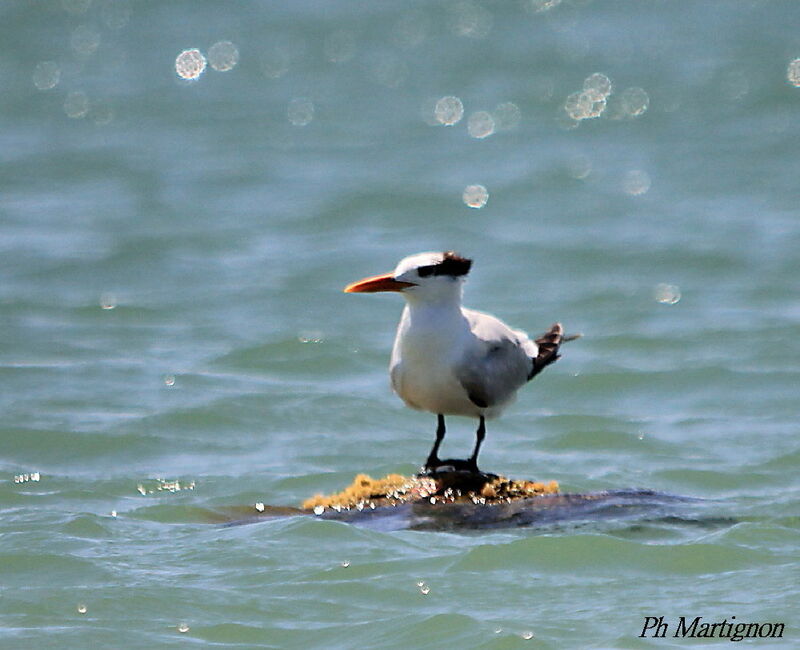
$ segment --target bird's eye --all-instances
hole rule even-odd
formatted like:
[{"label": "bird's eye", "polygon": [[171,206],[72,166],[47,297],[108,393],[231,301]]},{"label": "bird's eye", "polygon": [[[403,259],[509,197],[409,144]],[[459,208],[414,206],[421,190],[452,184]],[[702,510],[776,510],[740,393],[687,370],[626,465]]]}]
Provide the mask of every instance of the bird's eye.
[{"label": "bird's eye", "polygon": [[421,277],[427,277],[432,275],[435,271],[435,268],[432,264],[427,266],[422,266],[417,269],[418,275]]}]

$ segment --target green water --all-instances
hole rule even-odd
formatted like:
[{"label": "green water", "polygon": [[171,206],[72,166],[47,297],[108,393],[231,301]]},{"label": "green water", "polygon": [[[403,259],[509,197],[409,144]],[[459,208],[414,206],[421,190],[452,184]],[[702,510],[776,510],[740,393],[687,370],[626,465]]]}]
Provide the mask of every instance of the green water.
[{"label": "green water", "polygon": [[[800,246],[797,126],[800,122],[800,90],[786,78],[800,51],[800,4],[786,0],[744,2],[262,2],[52,0],[34,3],[11,0],[0,8],[0,447],[0,648],[291,647],[661,648],[726,644],[723,639],[639,639],[645,616],[786,623],[784,639],[745,641],[752,646],[798,647],[798,621]],[[474,259],[465,301],[536,335],[556,320],[583,335],[488,428],[482,467],[508,476],[558,481],[565,493],[640,488],[700,499],[500,530],[449,532],[348,524],[294,516],[221,527],[259,504],[295,506],[313,493],[339,490],[357,474],[414,473],[431,448],[436,418],[405,408],[388,387],[387,367],[400,298],[342,294],[344,284],[391,268],[406,254],[453,248]],[[573,120],[564,109],[593,73],[608,75],[613,92],[590,103],[598,117]],[[475,422],[452,417],[442,456],[464,456],[471,447]],[[196,47],[210,63],[194,82],[178,78],[175,58]],[[448,95],[460,98],[464,117],[450,127],[439,124],[432,106]],[[485,207],[472,209],[461,197],[475,183],[489,192]]]}]

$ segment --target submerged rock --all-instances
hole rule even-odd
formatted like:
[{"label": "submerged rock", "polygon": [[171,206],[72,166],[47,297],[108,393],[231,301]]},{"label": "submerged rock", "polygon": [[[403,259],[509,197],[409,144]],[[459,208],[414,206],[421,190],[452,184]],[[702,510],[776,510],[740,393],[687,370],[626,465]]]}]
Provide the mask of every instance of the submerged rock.
[{"label": "submerged rock", "polygon": [[626,489],[576,494],[560,493],[557,481],[543,482],[509,479],[498,475],[478,473],[449,466],[427,474],[412,476],[393,474],[377,479],[361,473],[343,491],[329,495],[316,495],[304,501],[300,508],[259,503],[254,506],[225,508],[217,522],[234,525],[256,522],[268,518],[299,516],[350,523],[385,531],[407,529],[418,530],[461,531],[516,527],[545,528],[549,526],[581,525],[620,521],[686,521],[706,525],[705,519],[690,512],[703,500],[660,493],[645,489]]},{"label": "submerged rock", "polygon": [[454,504],[487,505],[507,504],[513,501],[549,494],[558,494],[558,482],[552,481],[547,483],[523,480],[513,480],[497,475],[456,470],[436,472],[409,477],[393,473],[378,480],[364,474],[357,475],[352,484],[340,492],[330,495],[316,495],[303,502],[302,509],[320,515],[327,509],[338,511],[354,509],[358,511],[411,504]]}]

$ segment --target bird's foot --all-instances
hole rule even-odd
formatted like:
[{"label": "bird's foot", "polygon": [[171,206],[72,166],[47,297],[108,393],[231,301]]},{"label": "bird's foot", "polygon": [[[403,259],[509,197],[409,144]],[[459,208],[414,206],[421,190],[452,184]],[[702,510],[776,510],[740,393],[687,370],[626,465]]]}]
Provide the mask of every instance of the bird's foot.
[{"label": "bird's foot", "polygon": [[474,459],[451,459],[441,460],[438,458],[429,458],[426,462],[419,475],[420,476],[434,477],[443,474],[469,474],[477,476],[484,477],[488,480],[494,480],[498,476],[494,474],[485,473],[479,470]]}]

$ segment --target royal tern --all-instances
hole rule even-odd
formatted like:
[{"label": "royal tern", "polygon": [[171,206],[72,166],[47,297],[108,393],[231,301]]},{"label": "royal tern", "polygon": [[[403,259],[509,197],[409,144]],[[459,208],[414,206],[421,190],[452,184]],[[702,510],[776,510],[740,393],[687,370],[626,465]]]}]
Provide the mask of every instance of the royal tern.
[{"label": "royal tern", "polygon": [[[541,337],[532,342],[525,332],[513,329],[492,315],[464,308],[461,303],[463,284],[473,262],[451,251],[419,253],[402,259],[393,272],[363,279],[344,288],[346,293],[400,292],[407,301],[397,331],[390,363],[391,386],[409,407],[437,414],[438,423],[435,442],[424,466],[425,471],[432,472],[445,465],[478,473],[477,459],[485,434],[485,420],[496,416],[515,399],[517,390],[558,358],[560,345],[565,339],[561,323],[556,323]],[[441,461],[437,453],[445,435],[445,414],[477,417],[479,421],[473,453],[467,461]]]}]

